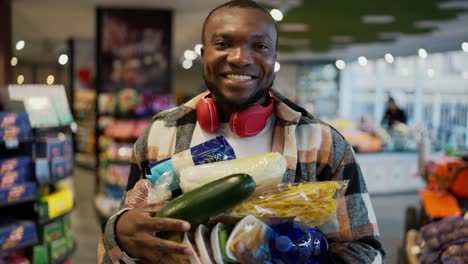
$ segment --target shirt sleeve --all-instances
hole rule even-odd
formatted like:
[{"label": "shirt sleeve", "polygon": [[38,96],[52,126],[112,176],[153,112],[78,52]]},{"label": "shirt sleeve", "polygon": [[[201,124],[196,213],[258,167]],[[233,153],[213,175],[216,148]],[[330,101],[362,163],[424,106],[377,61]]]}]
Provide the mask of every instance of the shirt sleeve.
[{"label": "shirt sleeve", "polygon": [[377,222],[367,189],[363,178],[362,173],[350,144],[346,142],[346,149],[344,152],[344,156],[338,167],[331,175],[332,180],[348,180],[348,186],[341,204],[337,210],[337,226],[336,231],[329,241],[328,263],[382,263],[386,253],[382,243],[380,239]]}]

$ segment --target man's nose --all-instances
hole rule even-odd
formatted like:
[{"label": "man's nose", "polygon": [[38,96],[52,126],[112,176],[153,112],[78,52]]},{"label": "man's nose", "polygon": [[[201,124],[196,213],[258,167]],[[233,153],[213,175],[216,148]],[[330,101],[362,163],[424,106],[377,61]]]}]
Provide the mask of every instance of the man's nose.
[{"label": "man's nose", "polygon": [[241,67],[252,64],[253,62],[253,58],[251,53],[249,49],[244,47],[234,47],[236,48],[232,48],[227,58],[227,62],[235,65],[239,67]]}]

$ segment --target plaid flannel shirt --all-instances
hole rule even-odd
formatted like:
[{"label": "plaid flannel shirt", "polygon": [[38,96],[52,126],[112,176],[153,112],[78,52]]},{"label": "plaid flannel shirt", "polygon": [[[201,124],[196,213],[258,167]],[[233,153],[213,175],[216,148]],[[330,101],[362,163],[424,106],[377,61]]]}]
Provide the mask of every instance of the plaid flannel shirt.
[{"label": "plaid flannel shirt", "polygon": [[[354,153],[350,145],[336,130],[287,99],[277,92],[272,90],[275,100],[275,107],[276,121],[273,134],[272,151],[281,153],[287,161],[287,170],[283,178],[283,182],[308,182],[338,180],[350,180],[344,197],[339,200],[336,215],[325,225],[321,227],[330,244],[327,263],[382,263],[385,256],[385,251],[380,239],[376,219],[362,174]],[[180,106],[157,114],[151,123],[137,141],[134,146],[131,169],[127,187],[127,191],[133,188],[136,182],[145,177],[144,170],[149,163],[169,157],[190,147],[192,135],[197,121],[195,107],[202,94]],[[128,263],[132,260],[122,252],[116,242],[114,230],[116,220],[122,211],[108,219],[99,245],[98,254],[100,263]]]}]

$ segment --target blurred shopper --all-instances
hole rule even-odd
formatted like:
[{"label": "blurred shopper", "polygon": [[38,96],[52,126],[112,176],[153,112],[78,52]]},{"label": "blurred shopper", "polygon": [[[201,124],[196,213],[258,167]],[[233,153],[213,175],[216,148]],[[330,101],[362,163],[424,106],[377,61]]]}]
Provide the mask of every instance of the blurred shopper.
[{"label": "blurred shopper", "polygon": [[[375,216],[362,174],[350,144],[334,129],[272,89],[278,37],[277,25],[267,10],[252,1],[234,0],[213,9],[204,22],[202,35],[203,47],[201,56],[204,64],[204,77],[208,92],[204,92],[177,108],[157,114],[152,123],[135,144],[126,196],[145,179],[144,170],[149,163],[165,158],[219,135],[225,136],[233,147],[237,157],[244,157],[261,152],[280,152],[288,161],[285,182],[350,180],[345,198],[337,210],[337,219],[322,230],[329,240],[330,246],[326,263],[382,263],[385,253],[379,235]],[[131,257],[150,263],[175,263],[180,261],[173,259],[175,253],[188,255],[190,251],[185,245],[153,236],[162,231],[186,231],[190,229],[189,223],[175,219],[157,218],[143,208],[124,208],[107,221],[99,249],[101,263],[127,263],[132,261]],[[243,126],[229,119],[236,114],[244,115]],[[251,263],[252,259],[243,259],[241,263]],[[219,123],[212,120],[218,118]]]},{"label": "blurred shopper", "polygon": [[387,104],[387,109],[385,113],[382,121],[382,125],[386,127],[387,129],[391,129],[396,123],[402,123],[406,124],[407,118],[405,113],[404,110],[400,109],[397,105],[395,101],[392,97],[390,97]]}]

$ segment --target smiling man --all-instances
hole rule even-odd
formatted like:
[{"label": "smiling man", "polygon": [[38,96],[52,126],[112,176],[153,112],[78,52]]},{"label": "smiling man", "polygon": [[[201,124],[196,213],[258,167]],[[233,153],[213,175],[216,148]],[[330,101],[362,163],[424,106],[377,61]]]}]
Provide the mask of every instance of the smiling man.
[{"label": "smiling man", "polygon": [[[385,252],[379,238],[377,223],[361,172],[349,143],[334,129],[292,102],[271,88],[273,84],[278,32],[276,23],[267,11],[253,1],[235,0],[222,5],[212,10],[204,22],[202,36],[203,44],[202,55],[205,83],[209,91],[201,94],[179,107],[157,114],[150,125],[135,144],[126,196],[144,179],[144,169],[149,163],[166,158],[222,134],[232,146],[238,158],[269,152],[280,152],[287,159],[287,170],[283,178],[284,182],[349,180],[345,198],[339,200],[336,219],[321,228],[329,241],[330,246],[326,263],[382,263]],[[122,210],[108,220],[100,245],[101,261],[105,263],[132,262],[136,258],[148,263],[167,263],[184,262],[181,258],[176,260],[172,256],[176,254],[191,254],[185,245],[155,237],[153,233],[163,231],[187,231],[190,227],[189,223],[180,220],[152,217],[157,208],[122,208]],[[253,259],[245,258],[242,263],[252,263]]]}]

